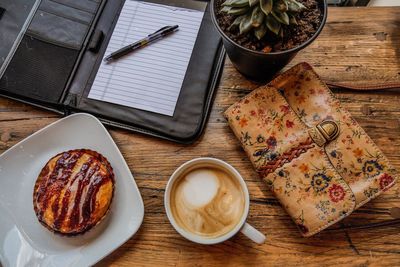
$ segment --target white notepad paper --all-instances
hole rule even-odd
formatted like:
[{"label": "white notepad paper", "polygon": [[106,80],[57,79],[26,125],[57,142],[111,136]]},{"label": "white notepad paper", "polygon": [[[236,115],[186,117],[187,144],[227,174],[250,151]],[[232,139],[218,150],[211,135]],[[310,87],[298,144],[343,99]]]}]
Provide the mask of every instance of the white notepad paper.
[{"label": "white notepad paper", "polygon": [[148,46],[135,51],[111,63],[102,62],[88,96],[92,99],[113,103],[169,116],[173,116],[176,105],[198,33],[204,13],[200,11],[173,7],[164,5],[131,0],[127,0],[124,5],[106,51],[104,57],[121,48],[137,41],[165,26],[179,25],[178,31]]}]

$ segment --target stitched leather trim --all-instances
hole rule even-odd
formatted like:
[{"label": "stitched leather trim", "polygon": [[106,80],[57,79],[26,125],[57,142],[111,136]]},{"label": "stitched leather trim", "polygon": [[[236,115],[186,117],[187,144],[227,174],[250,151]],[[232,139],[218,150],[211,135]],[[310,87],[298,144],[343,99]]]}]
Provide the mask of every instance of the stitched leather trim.
[{"label": "stitched leather trim", "polygon": [[282,167],[283,165],[292,161],[293,159],[298,157],[310,149],[315,147],[315,143],[313,141],[309,136],[306,140],[307,141],[302,142],[296,147],[290,149],[289,151],[285,152],[274,160],[270,161],[265,165],[262,166],[256,171],[264,175],[268,175],[268,174],[273,172],[278,168]]}]

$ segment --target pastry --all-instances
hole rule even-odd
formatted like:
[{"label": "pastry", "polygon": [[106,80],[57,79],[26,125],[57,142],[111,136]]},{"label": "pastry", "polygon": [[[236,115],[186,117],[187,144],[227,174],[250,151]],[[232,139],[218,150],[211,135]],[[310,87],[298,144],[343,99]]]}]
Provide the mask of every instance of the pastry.
[{"label": "pastry", "polygon": [[63,235],[71,236],[85,233],[96,225],[104,218],[108,211],[113,197],[114,187],[115,180],[113,170],[107,159],[97,152],[85,149],[78,149],[61,153],[51,158],[43,168],[40,173],[34,187],[33,199],[34,209],[39,221],[47,228],[56,233]]}]

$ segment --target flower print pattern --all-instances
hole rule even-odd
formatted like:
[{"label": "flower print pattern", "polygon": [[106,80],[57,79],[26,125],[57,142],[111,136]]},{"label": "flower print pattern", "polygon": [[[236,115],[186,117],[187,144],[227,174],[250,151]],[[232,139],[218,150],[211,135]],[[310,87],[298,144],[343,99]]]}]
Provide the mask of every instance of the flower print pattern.
[{"label": "flower print pattern", "polygon": [[381,165],[376,161],[378,160],[369,160],[365,162],[362,168],[362,170],[366,178],[371,178],[376,176],[380,174],[383,169],[382,165]]},{"label": "flower print pattern", "polygon": [[249,146],[253,145],[252,141],[251,140],[252,138],[247,131],[245,132],[241,132],[241,134],[240,138],[241,142],[245,145],[251,145]]},{"label": "flower print pattern", "polygon": [[241,117],[243,118],[240,118],[239,124],[242,128],[243,127],[247,126],[248,121],[245,117]]},{"label": "flower print pattern", "polygon": [[[325,157],[320,156],[323,151],[320,147],[314,147],[299,157],[268,175],[268,180],[274,181],[272,189],[274,193],[288,212],[295,220],[296,224],[304,226],[309,229],[301,234],[308,236],[312,234],[326,224],[334,222],[350,213],[354,207],[354,197],[351,191],[343,182],[342,178],[336,174],[334,170],[330,168],[330,164]],[[340,193],[338,187],[340,186],[344,193],[340,195],[331,190],[332,197],[330,195],[330,188],[334,189]],[[312,159],[312,164],[308,163],[308,159]],[[338,199],[342,201],[334,202]]]},{"label": "flower print pattern", "polygon": [[302,163],[299,167],[300,171],[304,174],[308,173],[310,169],[309,168],[308,164]]},{"label": "flower print pattern", "polygon": [[268,148],[273,150],[275,149],[277,145],[277,141],[275,137],[274,136],[270,136],[267,140],[266,142],[268,147]]},{"label": "flower print pattern", "polygon": [[369,198],[373,198],[379,191],[379,188],[369,187],[363,191],[363,194]]},{"label": "flower print pattern", "polygon": [[257,143],[264,143],[265,142],[265,138],[260,134],[259,136],[258,134],[256,141],[257,139]]},{"label": "flower print pattern", "polygon": [[329,182],[331,181],[331,177],[329,177],[326,175],[322,173],[318,173],[312,176],[311,185],[315,192],[319,193],[323,191],[329,186]]},{"label": "flower print pattern", "polygon": [[294,124],[294,122],[289,120],[286,120],[286,127],[289,128],[293,128]]},{"label": "flower print pattern", "polygon": [[267,164],[266,163],[266,162],[274,160],[280,155],[272,149],[275,149],[273,148],[264,148],[260,149],[257,149],[253,154],[253,155],[255,158],[255,163],[261,163],[261,165]]},{"label": "flower print pattern", "polygon": [[386,191],[392,184],[394,182],[394,178],[386,173],[382,175],[379,181],[379,183],[380,189]]},{"label": "flower print pattern", "polygon": [[335,212],[336,209],[335,208],[331,208],[331,202],[328,200],[324,200],[319,202],[315,205],[316,209],[320,210],[321,212],[318,216],[319,219],[322,220],[326,220],[328,215],[332,212]]},{"label": "flower print pattern", "polygon": [[342,186],[335,184],[333,184],[329,189],[329,193],[330,199],[334,202],[338,202],[343,200],[346,194],[345,191]]},{"label": "flower print pattern", "polygon": [[357,158],[358,158],[362,157],[364,153],[363,150],[357,147],[357,148],[353,150],[353,155]]},{"label": "flower print pattern", "polygon": [[290,112],[290,107],[287,105],[282,105],[281,104],[280,109],[283,114],[286,114]]}]

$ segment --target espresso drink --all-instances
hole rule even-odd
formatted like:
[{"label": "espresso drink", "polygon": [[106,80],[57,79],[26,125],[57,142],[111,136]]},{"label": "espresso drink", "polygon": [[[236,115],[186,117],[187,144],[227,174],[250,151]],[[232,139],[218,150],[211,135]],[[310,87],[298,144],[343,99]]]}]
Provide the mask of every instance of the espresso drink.
[{"label": "espresso drink", "polygon": [[245,200],[243,191],[239,182],[227,172],[218,168],[208,167],[198,167],[185,173],[175,181],[171,189],[170,200],[170,207],[173,216],[179,226],[191,233],[204,237],[213,238],[221,236],[232,230],[239,222],[243,214],[245,207]]}]

